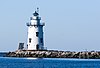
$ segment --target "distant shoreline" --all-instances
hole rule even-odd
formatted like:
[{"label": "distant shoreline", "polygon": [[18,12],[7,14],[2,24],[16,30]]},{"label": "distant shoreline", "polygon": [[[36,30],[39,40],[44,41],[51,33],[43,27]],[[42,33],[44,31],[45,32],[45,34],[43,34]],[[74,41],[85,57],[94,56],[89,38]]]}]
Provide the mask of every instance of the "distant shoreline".
[{"label": "distant shoreline", "polygon": [[4,57],[7,56],[8,52],[0,52],[0,57]]},{"label": "distant shoreline", "polygon": [[74,52],[68,51],[64,51],[50,50],[17,50],[17,51],[5,53],[7,54],[3,57],[25,57],[38,58],[73,58],[86,59],[100,59],[100,52],[98,51],[92,51],[88,52],[88,51],[77,52],[73,51]]}]

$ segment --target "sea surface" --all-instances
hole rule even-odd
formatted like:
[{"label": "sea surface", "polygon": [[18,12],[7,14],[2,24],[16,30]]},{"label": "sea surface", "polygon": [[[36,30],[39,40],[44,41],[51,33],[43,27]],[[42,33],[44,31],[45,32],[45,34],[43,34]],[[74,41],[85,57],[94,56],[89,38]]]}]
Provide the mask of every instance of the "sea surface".
[{"label": "sea surface", "polygon": [[19,58],[5,57],[0,57],[0,68],[100,68],[100,59],[72,59],[66,58],[68,59],[60,58]]}]

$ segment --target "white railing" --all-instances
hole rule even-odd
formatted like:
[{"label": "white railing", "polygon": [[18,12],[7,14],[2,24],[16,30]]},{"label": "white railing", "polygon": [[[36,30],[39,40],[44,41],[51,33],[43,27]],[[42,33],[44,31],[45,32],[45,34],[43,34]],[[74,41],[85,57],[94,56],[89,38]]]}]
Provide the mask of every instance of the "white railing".
[{"label": "white railing", "polygon": [[30,17],[30,20],[37,20],[35,19],[41,20],[41,17]]},{"label": "white railing", "polygon": [[36,24],[26,23],[27,26],[45,26],[45,23]]}]

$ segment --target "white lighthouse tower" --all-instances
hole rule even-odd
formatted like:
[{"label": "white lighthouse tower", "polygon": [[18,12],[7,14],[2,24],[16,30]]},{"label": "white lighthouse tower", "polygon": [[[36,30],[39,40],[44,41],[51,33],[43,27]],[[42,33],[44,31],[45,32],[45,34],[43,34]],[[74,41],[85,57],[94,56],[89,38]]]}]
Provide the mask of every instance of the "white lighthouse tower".
[{"label": "white lighthouse tower", "polygon": [[30,50],[43,50],[44,48],[43,34],[43,29],[44,23],[42,23],[40,22],[41,18],[42,17],[39,17],[38,9],[37,7],[37,11],[34,12],[32,17],[30,17],[30,23],[27,23],[28,28],[28,32],[27,45],[27,49]]}]

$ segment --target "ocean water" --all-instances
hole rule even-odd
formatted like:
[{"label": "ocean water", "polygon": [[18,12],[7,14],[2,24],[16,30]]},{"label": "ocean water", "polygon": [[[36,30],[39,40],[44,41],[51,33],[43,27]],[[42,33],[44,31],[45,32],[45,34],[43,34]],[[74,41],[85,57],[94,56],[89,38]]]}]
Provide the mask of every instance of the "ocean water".
[{"label": "ocean water", "polygon": [[19,58],[5,57],[0,57],[0,68],[100,68],[100,59],[70,59],[56,58],[39,58],[41,59],[37,58]]}]

